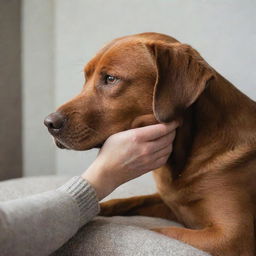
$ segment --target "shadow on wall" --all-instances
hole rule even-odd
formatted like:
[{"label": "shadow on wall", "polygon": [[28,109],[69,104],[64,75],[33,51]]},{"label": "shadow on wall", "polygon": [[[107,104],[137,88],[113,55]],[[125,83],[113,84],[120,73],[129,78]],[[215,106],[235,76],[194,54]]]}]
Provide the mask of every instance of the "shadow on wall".
[{"label": "shadow on wall", "polygon": [[21,5],[19,0],[11,0],[7,1],[1,1],[0,6],[0,66],[0,144],[0,180],[12,178],[20,177],[22,173],[22,147],[21,143],[22,139],[21,108],[21,35],[20,31],[21,9]]}]

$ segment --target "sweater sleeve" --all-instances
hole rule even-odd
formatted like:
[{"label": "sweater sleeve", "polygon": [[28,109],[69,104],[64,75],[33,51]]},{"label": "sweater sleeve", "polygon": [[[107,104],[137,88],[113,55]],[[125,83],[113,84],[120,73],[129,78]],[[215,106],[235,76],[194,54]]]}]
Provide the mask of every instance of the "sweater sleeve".
[{"label": "sweater sleeve", "polygon": [[0,251],[1,256],[25,256],[35,255],[42,256],[50,254],[59,248],[75,234],[81,226],[85,224],[98,214],[100,208],[95,190],[90,184],[80,177],[75,177],[56,190],[46,192],[24,198],[2,202],[0,204]]}]

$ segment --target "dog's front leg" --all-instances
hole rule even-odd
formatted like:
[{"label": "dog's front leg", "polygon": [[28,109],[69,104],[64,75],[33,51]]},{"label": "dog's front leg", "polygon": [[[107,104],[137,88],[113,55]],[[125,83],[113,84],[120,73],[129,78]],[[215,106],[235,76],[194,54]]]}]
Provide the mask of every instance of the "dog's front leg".
[{"label": "dog's front leg", "polygon": [[[252,226],[248,226],[246,222],[240,222],[239,224],[240,230],[234,229],[236,228],[230,229],[230,227],[223,225],[224,226],[215,225],[211,226],[201,229],[191,229],[179,227],[172,227],[174,226],[167,227],[155,228],[151,230],[181,241],[190,245],[194,247],[202,250],[209,253],[214,256],[255,256],[254,234]],[[250,228],[244,229],[246,226]],[[231,232],[227,231],[231,230]]]},{"label": "dog's front leg", "polygon": [[110,200],[106,202],[101,203],[101,209],[100,216],[130,216],[135,215],[164,218],[175,221],[177,221],[176,218],[169,207],[165,205],[161,198],[158,194],[153,194],[151,195],[139,196],[121,199],[116,199]]}]

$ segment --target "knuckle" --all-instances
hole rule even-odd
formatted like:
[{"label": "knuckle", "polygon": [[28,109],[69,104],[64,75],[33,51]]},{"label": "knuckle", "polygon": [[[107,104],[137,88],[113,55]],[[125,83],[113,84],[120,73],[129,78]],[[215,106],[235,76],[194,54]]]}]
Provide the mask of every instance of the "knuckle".
[{"label": "knuckle", "polygon": [[131,135],[131,139],[133,143],[138,143],[139,141],[139,137],[137,133],[133,131]]},{"label": "knuckle", "polygon": [[143,158],[147,158],[149,152],[147,147],[145,147],[141,149],[140,154]]},{"label": "knuckle", "polygon": [[168,134],[168,132],[170,132],[168,127],[166,126],[163,127],[163,132],[164,134]]}]

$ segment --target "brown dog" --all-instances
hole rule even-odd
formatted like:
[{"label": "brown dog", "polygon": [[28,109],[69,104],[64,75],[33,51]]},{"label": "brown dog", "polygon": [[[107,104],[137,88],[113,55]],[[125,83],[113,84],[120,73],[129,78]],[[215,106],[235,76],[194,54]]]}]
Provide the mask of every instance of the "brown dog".
[{"label": "brown dog", "polygon": [[210,67],[192,47],[180,43],[175,39],[165,35],[154,33],[145,33],[116,39],[102,49],[85,67],[86,82],[82,91],[77,97],[60,107],[57,111],[46,118],[45,122],[59,147],[80,150],[85,150],[99,146],[112,134],[131,128],[175,120],[180,120],[184,124],[178,129],[173,148],[173,153],[166,165],[154,172],[159,194],[110,201],[102,204],[102,215],[142,215],[153,216],[176,220],[184,224],[186,228],[174,227],[159,228],[154,230],[168,236],[182,241],[217,256],[255,256],[256,171],[256,104]]}]

